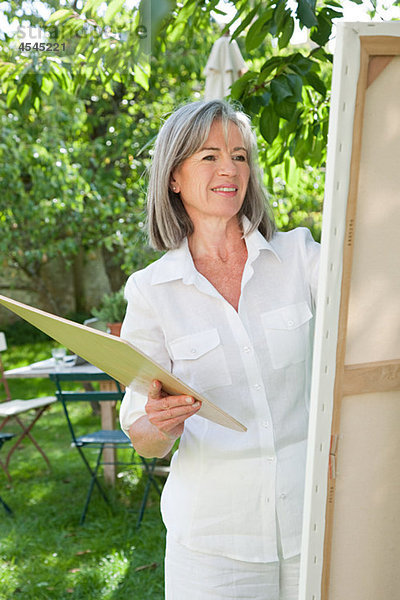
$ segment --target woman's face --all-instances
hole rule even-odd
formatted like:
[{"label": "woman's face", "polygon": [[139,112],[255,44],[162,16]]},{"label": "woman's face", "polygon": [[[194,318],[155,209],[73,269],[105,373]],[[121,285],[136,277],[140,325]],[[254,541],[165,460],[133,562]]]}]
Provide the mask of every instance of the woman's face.
[{"label": "woman's face", "polygon": [[173,172],[170,185],[173,190],[180,195],[183,204],[194,225],[198,218],[213,217],[225,220],[229,220],[239,212],[245,196],[250,172],[247,155],[240,129],[233,123],[229,121],[226,137],[221,121],[216,120],[211,127],[209,135],[202,148],[184,161]]}]

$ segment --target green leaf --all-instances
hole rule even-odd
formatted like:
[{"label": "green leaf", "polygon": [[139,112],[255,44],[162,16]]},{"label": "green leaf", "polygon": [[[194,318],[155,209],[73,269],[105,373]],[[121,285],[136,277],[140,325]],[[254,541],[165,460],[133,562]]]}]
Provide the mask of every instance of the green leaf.
[{"label": "green leaf", "polygon": [[309,56],[318,60],[318,61],[325,62],[332,62],[332,55],[325,50],[324,48],[320,47],[316,47],[311,51]]},{"label": "green leaf", "polygon": [[248,25],[253,21],[253,19],[258,12],[259,10],[259,5],[257,5],[243,20],[241,24],[237,27],[232,35],[232,39],[236,39],[240,34],[241,32],[245,30]]},{"label": "green leaf", "polygon": [[284,23],[283,29],[281,34],[278,40],[278,45],[279,49],[286,47],[289,43],[291,39],[294,32],[294,28],[295,26],[293,18],[289,14]]},{"label": "green leaf", "polygon": [[268,105],[271,99],[271,93],[268,91],[267,91],[262,94],[263,105],[265,106]]},{"label": "green leaf", "polygon": [[187,28],[187,24],[185,22],[181,22],[174,25],[173,28],[169,34],[168,37],[169,40],[172,44],[175,43],[184,36],[185,29]]},{"label": "green leaf", "polygon": [[81,30],[84,27],[85,23],[82,19],[74,19],[76,18],[68,20],[63,27],[63,31],[64,39],[67,38],[74,38],[77,32]]},{"label": "green leaf", "polygon": [[262,96],[251,95],[246,97],[243,101],[243,107],[246,112],[253,115],[257,115],[262,107],[266,104]]},{"label": "green leaf", "polygon": [[292,94],[295,101],[300,102],[302,99],[302,91],[303,81],[301,77],[299,75],[295,74],[287,74],[286,78],[292,91]]},{"label": "green leaf", "polygon": [[239,100],[251,81],[254,80],[255,75],[253,71],[248,71],[233,83],[230,89],[230,96],[232,99]]},{"label": "green leaf", "polygon": [[17,87],[13,87],[7,94],[7,98],[6,101],[7,107],[10,107],[17,93]]},{"label": "green leaf", "polygon": [[304,161],[309,155],[312,149],[312,144],[309,139],[303,136],[299,136],[296,140],[293,152],[293,154],[296,160],[297,164],[302,165]]},{"label": "green leaf", "polygon": [[123,5],[125,1],[126,0],[112,0],[108,6],[104,17],[104,23],[109,24],[111,20],[112,22],[112,20],[118,11],[119,12]]},{"label": "green leaf", "polygon": [[137,63],[134,67],[134,78],[137,83],[147,91],[149,90],[149,76],[150,66]]},{"label": "green leaf", "polygon": [[82,11],[82,15],[88,13],[94,15],[95,15],[97,10],[104,0],[87,0],[87,1],[83,7]]},{"label": "green leaf", "polygon": [[315,65],[315,62],[299,53],[296,54],[290,63],[290,69],[302,76],[309,72],[311,68]]},{"label": "green leaf", "polygon": [[327,90],[325,85],[323,81],[318,76],[315,72],[310,72],[305,76],[306,82],[310,85],[319,93],[324,97],[326,96]]},{"label": "green leaf", "polygon": [[271,82],[271,89],[273,97],[277,103],[281,102],[285,99],[292,96],[292,91],[286,76],[280,76],[276,78]]},{"label": "green leaf", "polygon": [[290,100],[285,100],[275,105],[277,106],[276,107],[276,111],[280,117],[284,118],[285,120],[290,121],[296,111],[297,107],[297,103]]},{"label": "green leaf", "polygon": [[290,178],[291,159],[288,157],[286,157],[284,162],[284,166],[285,178],[287,182]]},{"label": "green leaf", "polygon": [[315,15],[315,11],[312,6],[309,0],[298,0],[296,13],[301,25],[305,26],[308,28],[319,25],[317,19]]},{"label": "green leaf", "polygon": [[247,52],[250,52],[259,46],[263,42],[265,38],[270,32],[269,23],[273,22],[273,9],[268,9],[252,24],[247,33],[246,38],[246,48]]},{"label": "green leaf", "polygon": [[257,82],[261,83],[276,69],[284,65],[287,61],[286,57],[272,57],[264,63],[260,71],[260,74]]},{"label": "green leaf", "polygon": [[267,142],[271,144],[277,136],[279,132],[279,117],[271,104],[270,104],[263,109],[260,119],[260,130],[262,135]]},{"label": "green leaf", "polygon": [[76,13],[71,9],[61,9],[59,10],[54,12],[49,18],[46,22],[46,25],[59,21],[61,22],[65,20],[69,17]]},{"label": "green leaf", "polygon": [[6,62],[0,61],[0,77],[2,77],[6,75],[8,71],[12,69],[13,68],[13,64],[9,62]]},{"label": "green leaf", "polygon": [[274,11],[274,19],[277,29],[282,29],[282,24],[288,15],[290,15],[290,11],[286,9],[286,4],[285,0],[278,0],[277,4],[276,2],[276,7]]},{"label": "green leaf", "polygon": [[322,139],[314,138],[314,142],[312,150],[308,158],[312,162],[316,164],[318,164],[321,160],[321,159],[325,144],[324,144]]},{"label": "green leaf", "polygon": [[325,7],[319,13],[317,17],[318,26],[312,29],[310,37],[317,45],[323,46],[327,43],[331,35],[332,29],[332,20],[343,16],[342,12],[339,12],[329,8]]}]

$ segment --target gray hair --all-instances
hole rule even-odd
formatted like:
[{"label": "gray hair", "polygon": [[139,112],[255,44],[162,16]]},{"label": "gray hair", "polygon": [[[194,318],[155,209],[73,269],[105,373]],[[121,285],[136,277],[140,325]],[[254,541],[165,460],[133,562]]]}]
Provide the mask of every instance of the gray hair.
[{"label": "gray hair", "polygon": [[248,156],[250,174],[246,194],[238,217],[245,215],[251,222],[244,235],[258,229],[268,241],[276,230],[271,210],[267,201],[267,194],[262,184],[261,173],[257,163],[257,149],[256,138],[248,118],[243,112],[237,110],[228,102],[221,100],[191,102],[177,109],[165,122],[158,135],[154,149],[147,195],[148,232],[151,245],[158,250],[165,250],[177,248],[185,237],[194,232],[193,224],[184,207],[179,195],[170,189],[170,180],[172,172],[186,159],[198,151],[204,144],[209,135],[210,129],[215,120],[221,120],[226,131],[229,122],[234,123],[240,130]]}]

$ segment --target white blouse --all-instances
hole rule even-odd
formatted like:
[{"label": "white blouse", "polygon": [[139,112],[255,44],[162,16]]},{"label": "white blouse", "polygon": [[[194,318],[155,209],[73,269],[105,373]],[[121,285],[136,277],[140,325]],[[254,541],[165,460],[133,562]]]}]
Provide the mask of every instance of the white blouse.
[{"label": "white blouse", "polygon": [[[248,428],[246,433],[232,431],[196,415],[186,420],[178,451],[173,456],[170,473],[163,491],[161,509],[166,527],[176,540],[193,550],[231,557],[242,561],[269,562],[278,560],[276,528],[279,524],[284,559],[300,553],[310,378],[312,353],[314,300],[316,296],[319,248],[307,229],[299,228],[287,233],[276,233],[269,243],[257,230],[245,237],[248,257],[243,274],[238,313],[195,268],[186,239],[178,249],[167,252],[162,258],[130,277],[126,285],[127,311],[121,335],[189,385],[228,412]],[[146,397],[134,391],[134,383],[126,392],[120,411],[121,426],[126,432],[135,420],[145,414]]]}]

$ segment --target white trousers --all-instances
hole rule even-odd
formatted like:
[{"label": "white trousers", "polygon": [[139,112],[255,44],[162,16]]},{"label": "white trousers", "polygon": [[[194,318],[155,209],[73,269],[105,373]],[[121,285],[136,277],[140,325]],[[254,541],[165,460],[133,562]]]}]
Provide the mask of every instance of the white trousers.
[{"label": "white trousers", "polygon": [[298,600],[298,588],[300,564],[300,556],[269,563],[259,563],[245,562],[221,556],[214,556],[193,551],[174,541],[168,534],[165,562],[165,600]]}]

